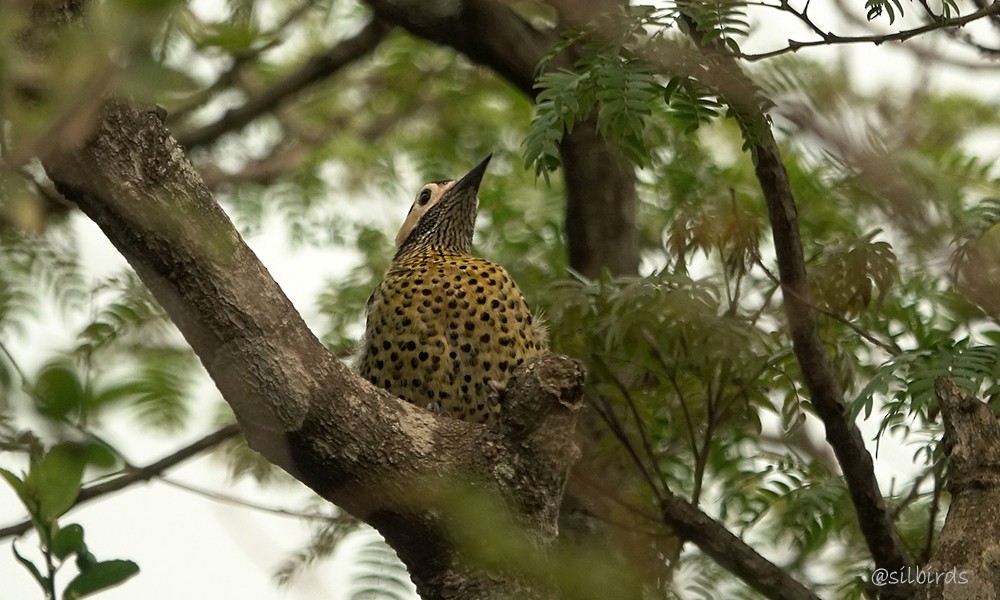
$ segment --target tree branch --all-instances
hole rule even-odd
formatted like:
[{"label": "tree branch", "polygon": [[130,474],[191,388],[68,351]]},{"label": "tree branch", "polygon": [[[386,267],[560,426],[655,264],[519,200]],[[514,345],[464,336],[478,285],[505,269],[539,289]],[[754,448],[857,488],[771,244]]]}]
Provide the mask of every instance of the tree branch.
[{"label": "tree branch", "polygon": [[446,532],[459,523],[447,506],[437,504],[439,495],[415,493],[422,488],[441,488],[457,481],[470,481],[503,501],[540,546],[552,541],[565,477],[577,453],[570,439],[582,396],[582,369],[572,360],[549,354],[518,367],[503,402],[509,410],[501,427],[492,429],[432,415],[351,374],[316,338],[218,206],[155,111],[144,111],[110,100],[91,139],[81,147],[51,157],[43,164],[59,190],[93,220],[127,259],[190,344],[233,410],[251,447],[332,502],[375,526],[400,554],[424,597],[466,599],[485,597],[514,598],[525,594],[525,585],[510,575],[469,570]]},{"label": "tree branch", "polygon": [[335,73],[345,66],[371,52],[384,38],[389,29],[376,18],[366,25],[358,34],[339,43],[325,52],[312,57],[298,69],[290,73],[262,92],[250,98],[240,106],[229,110],[218,120],[200,128],[178,134],[177,141],[186,148],[190,148],[209,144],[225,133],[241,128],[259,116],[273,109],[293,95]]},{"label": "tree branch", "polygon": [[[1000,3],[994,2],[970,14],[951,18],[943,18],[921,26],[887,34],[877,34],[857,36],[843,36],[816,29],[817,34],[821,36],[820,40],[799,41],[788,39],[788,46],[761,53],[741,53],[735,56],[742,59],[753,62],[796,51],[807,47],[870,43],[874,45],[879,45],[890,42],[902,42],[936,30],[962,27],[974,21],[986,18],[992,18],[1000,15]],[[785,10],[795,15],[795,11]]]},{"label": "tree branch", "polygon": [[721,524],[682,498],[670,493],[661,499],[662,517],[683,539],[694,542],[698,547],[721,566],[739,577],[750,586],[767,597],[776,600],[816,600],[820,599],[778,566],[759,555],[755,550],[729,531]]},{"label": "tree branch", "polygon": [[[266,43],[255,45],[251,48],[238,51],[232,54],[232,62],[227,69],[223,72],[209,85],[185,98],[182,104],[171,108],[168,118],[168,124],[173,125],[204,105],[219,93],[231,86],[248,63],[255,60],[263,53],[282,43],[286,37],[284,33],[287,28],[304,16],[313,8],[318,0],[303,0],[298,6],[291,8],[285,16],[269,31],[263,33],[261,37],[270,40]],[[170,39],[165,35],[164,44]]]},{"label": "tree branch", "polygon": [[[816,413],[824,423],[827,441],[832,447],[843,472],[858,518],[860,528],[877,567],[892,570],[908,565],[908,558],[894,526],[874,473],[873,461],[855,424],[847,420],[843,394],[819,333],[809,291],[806,267],[798,224],[797,208],[779,148],[766,117],[761,110],[761,97],[755,85],[726,53],[707,47],[698,58],[672,44],[661,42],[652,50],[643,51],[644,58],[665,73],[691,74],[695,65],[702,65],[695,77],[718,92],[739,116],[751,145],[750,150],[759,184],[767,207],[783,296],[785,312],[793,349]],[[697,24],[688,19],[688,31],[701,46]]]},{"label": "tree branch", "polygon": [[825,425],[827,441],[834,450],[842,470],[858,515],[859,525],[878,568],[897,569],[907,564],[908,559],[893,524],[874,473],[873,463],[860,432],[855,425],[847,420],[843,394],[818,332],[815,314],[811,307],[804,257],[797,222],[797,210],[777,144],[768,130],[767,137],[752,148],[756,173],[767,204],[784,297],[784,305],[794,351],[816,412]]},{"label": "tree branch", "polygon": [[[237,424],[231,424],[211,433],[163,458],[143,467],[131,469],[109,480],[82,488],[73,504],[74,508],[100,497],[119,491],[136,483],[148,481],[159,476],[165,471],[239,434],[241,430]],[[32,524],[31,519],[0,529],[0,540],[12,536],[19,536],[31,528]]]}]

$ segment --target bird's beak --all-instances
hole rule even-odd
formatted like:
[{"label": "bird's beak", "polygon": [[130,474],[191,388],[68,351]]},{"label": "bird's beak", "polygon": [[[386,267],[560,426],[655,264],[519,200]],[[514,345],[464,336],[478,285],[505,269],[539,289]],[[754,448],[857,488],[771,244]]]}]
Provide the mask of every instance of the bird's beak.
[{"label": "bird's beak", "polygon": [[460,193],[466,190],[471,190],[474,196],[478,191],[479,187],[488,165],[492,157],[492,152],[488,156],[472,169],[457,182],[456,182],[449,192],[454,193]]}]

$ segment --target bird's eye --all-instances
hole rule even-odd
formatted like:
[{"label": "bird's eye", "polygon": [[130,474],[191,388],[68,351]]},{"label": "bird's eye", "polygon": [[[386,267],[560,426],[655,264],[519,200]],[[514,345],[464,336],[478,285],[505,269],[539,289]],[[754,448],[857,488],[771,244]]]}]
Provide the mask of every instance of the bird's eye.
[{"label": "bird's eye", "polygon": [[421,191],[418,197],[418,205],[423,206],[427,204],[431,198],[431,192],[428,188]]}]

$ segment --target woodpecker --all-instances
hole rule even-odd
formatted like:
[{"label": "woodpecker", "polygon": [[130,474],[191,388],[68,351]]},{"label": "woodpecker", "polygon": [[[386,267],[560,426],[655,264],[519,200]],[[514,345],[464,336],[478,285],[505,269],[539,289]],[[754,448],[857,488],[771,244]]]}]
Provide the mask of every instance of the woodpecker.
[{"label": "woodpecker", "polygon": [[478,190],[492,154],[459,179],[429,182],[420,189],[396,237],[396,254],[383,279],[370,296],[366,309],[366,330],[359,354],[360,374],[373,383],[410,402],[452,418],[479,423],[494,423],[502,407],[497,400],[515,367],[528,358],[544,352],[547,346],[546,331],[530,310],[520,290],[503,266],[470,254],[478,206]]}]

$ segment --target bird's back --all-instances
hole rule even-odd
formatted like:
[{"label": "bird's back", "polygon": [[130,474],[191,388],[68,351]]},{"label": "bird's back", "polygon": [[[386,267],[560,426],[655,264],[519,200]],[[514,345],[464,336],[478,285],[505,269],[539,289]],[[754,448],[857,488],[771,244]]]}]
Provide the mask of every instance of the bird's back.
[{"label": "bird's back", "polygon": [[431,248],[397,258],[368,302],[366,335],[359,361],[361,376],[416,405],[433,408],[450,417],[475,422],[491,422],[500,408],[496,403],[497,391],[505,386],[513,369],[527,358],[541,353],[546,345],[544,329],[532,315],[518,287],[502,267],[488,260]]}]

